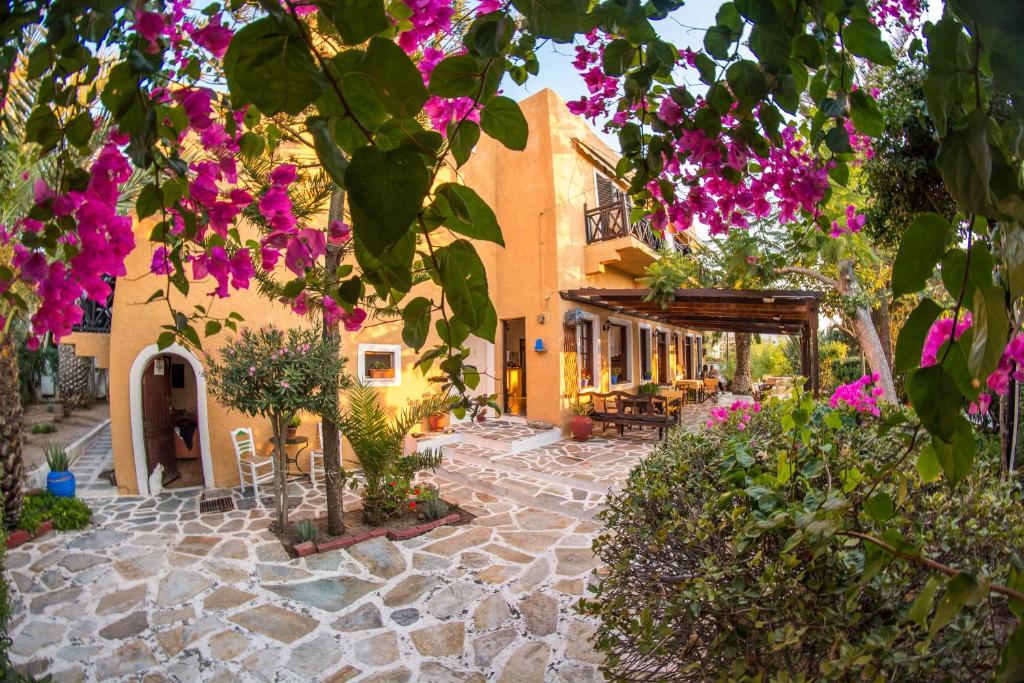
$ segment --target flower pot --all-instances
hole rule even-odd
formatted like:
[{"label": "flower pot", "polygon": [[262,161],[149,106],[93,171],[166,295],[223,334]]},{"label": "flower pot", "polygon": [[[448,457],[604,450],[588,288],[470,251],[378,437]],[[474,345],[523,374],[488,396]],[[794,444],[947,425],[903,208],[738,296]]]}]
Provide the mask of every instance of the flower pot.
[{"label": "flower pot", "polygon": [[587,441],[591,435],[593,427],[593,421],[591,417],[577,415],[572,418],[571,429],[574,441]]},{"label": "flower pot", "polygon": [[381,379],[385,378],[385,374],[386,370],[382,369],[369,369],[369,375],[371,379]]},{"label": "flower pot", "polygon": [[50,471],[47,476],[47,490],[52,494],[58,497],[63,497],[74,498],[76,489],[76,482],[74,474],[69,471],[58,472]]},{"label": "flower pot", "polygon": [[382,373],[381,377],[387,379],[393,379],[395,376],[395,369],[391,368],[392,369],[386,369],[381,371]]},{"label": "flower pot", "polygon": [[286,431],[286,439],[294,439],[297,434],[297,427],[293,427],[289,426]]},{"label": "flower pot", "polygon": [[477,416],[476,420],[481,423],[486,421],[486,412],[482,412]]},{"label": "flower pot", "polygon": [[429,416],[428,417],[428,424],[430,432],[438,432],[443,431],[445,420],[445,414],[434,414]]}]

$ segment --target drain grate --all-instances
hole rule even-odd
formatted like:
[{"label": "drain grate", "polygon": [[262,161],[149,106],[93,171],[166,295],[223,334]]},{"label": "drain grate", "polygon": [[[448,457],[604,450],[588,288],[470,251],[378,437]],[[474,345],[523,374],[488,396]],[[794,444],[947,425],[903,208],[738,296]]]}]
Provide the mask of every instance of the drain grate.
[{"label": "drain grate", "polygon": [[234,497],[228,496],[226,497],[215,498],[199,501],[199,513],[201,514],[226,512],[235,510]]}]

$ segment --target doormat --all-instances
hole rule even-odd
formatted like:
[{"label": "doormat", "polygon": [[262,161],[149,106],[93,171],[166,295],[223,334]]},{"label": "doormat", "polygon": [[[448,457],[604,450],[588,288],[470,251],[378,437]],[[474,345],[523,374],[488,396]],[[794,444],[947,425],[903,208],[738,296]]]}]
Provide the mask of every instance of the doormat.
[{"label": "doormat", "polygon": [[230,496],[215,498],[199,501],[199,513],[201,514],[226,512],[235,510],[234,498]]}]

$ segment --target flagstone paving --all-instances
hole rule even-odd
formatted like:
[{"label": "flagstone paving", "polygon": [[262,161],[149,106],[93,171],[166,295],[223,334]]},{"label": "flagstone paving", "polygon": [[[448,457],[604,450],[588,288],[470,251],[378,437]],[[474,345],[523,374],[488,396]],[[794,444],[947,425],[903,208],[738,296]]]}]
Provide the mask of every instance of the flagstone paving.
[{"label": "flagstone paving", "polygon": [[[399,542],[378,538],[347,549],[292,560],[270,531],[270,511],[234,490],[237,511],[199,515],[197,491],[172,491],[153,498],[95,499],[93,527],[78,533],[51,534],[8,553],[5,564],[12,586],[11,653],[17,666],[36,675],[51,673],[56,681],[349,681],[599,681],[601,657],[590,645],[595,626],[573,611],[598,565],[589,548],[599,526],[591,519],[608,487],[621,485],[630,468],[653,448],[657,438],[641,431],[622,438],[600,435],[582,445],[569,441],[512,455],[456,444],[446,448],[445,469],[425,476],[443,485],[443,495],[478,516],[470,525],[441,527],[424,536]],[[289,491],[295,519],[324,510],[324,493],[294,482]],[[345,504],[359,504],[351,494]]]}]

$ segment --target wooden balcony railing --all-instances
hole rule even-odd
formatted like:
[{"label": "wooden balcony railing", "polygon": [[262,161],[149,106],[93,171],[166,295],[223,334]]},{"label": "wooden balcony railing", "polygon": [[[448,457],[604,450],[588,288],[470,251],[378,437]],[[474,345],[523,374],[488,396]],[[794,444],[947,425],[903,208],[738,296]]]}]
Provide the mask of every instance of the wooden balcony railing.
[{"label": "wooden balcony railing", "polygon": [[631,236],[639,240],[652,249],[656,251],[664,247],[664,241],[655,235],[648,219],[643,218],[635,222],[630,222],[630,209],[625,196],[621,194],[613,203],[585,209],[585,216],[586,238],[588,244],[622,237]]}]

